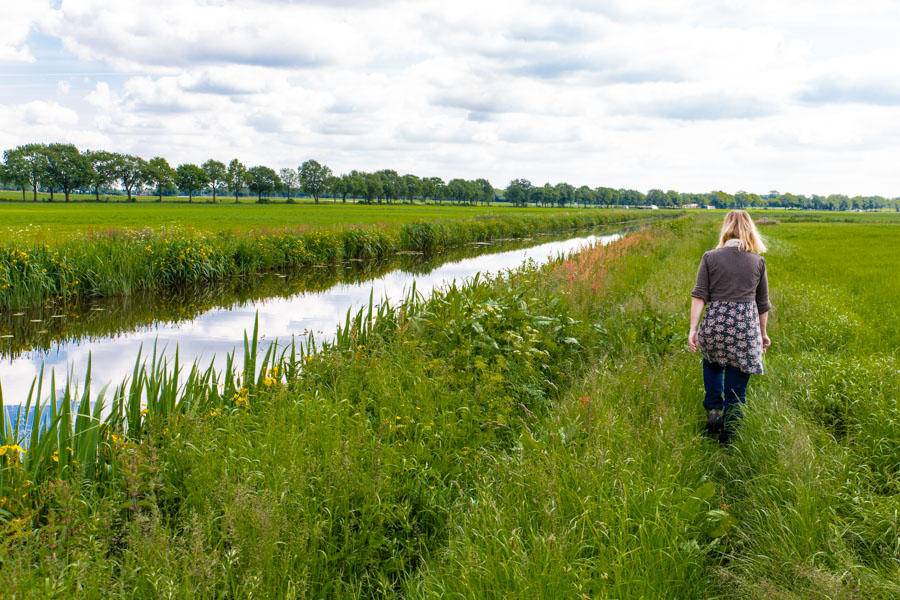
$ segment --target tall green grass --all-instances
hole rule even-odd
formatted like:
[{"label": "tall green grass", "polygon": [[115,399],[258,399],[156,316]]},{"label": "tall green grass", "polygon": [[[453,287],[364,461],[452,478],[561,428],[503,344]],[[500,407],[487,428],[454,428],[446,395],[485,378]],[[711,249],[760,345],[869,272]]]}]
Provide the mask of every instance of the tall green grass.
[{"label": "tall green grass", "polygon": [[864,221],[851,223],[786,223],[768,230],[772,251],[768,260],[775,316],[770,329],[774,342],[757,400],[748,412],[741,441],[720,463],[717,478],[725,484],[739,524],[723,558],[728,560],[718,572],[722,593],[737,598],[900,598],[900,376],[900,304],[900,279],[892,275],[898,258],[896,226]]},{"label": "tall green grass", "polygon": [[[687,298],[701,253],[715,242],[718,223],[712,219],[669,223],[543,267],[524,267],[493,280],[480,279],[391,307],[373,304],[346,318],[333,343],[323,347],[294,346],[291,375],[265,384],[280,350],[264,355],[249,335],[244,354],[254,391],[219,392],[222,410],[197,393],[184,405],[184,391],[172,393],[142,418],[140,433],[110,448],[110,476],[102,482],[52,472],[4,517],[1,582],[9,597],[54,597],[501,598],[891,598],[897,596],[897,349],[884,344],[897,325],[883,324],[881,339],[869,337],[868,315],[897,305],[853,305],[853,279],[813,277],[798,252],[833,266],[846,264],[807,223],[768,228],[773,309],[768,374],[752,381],[746,413],[734,445],[726,449],[703,437],[699,360],[685,349]],[[866,244],[846,240],[875,232],[866,229],[833,238],[853,261],[867,266]],[[827,283],[834,312],[848,319],[824,320],[814,290]],[[173,379],[154,375],[154,389],[171,389]],[[196,381],[225,381],[198,368]],[[7,472],[24,468],[24,460],[5,462]]]},{"label": "tall green grass", "polygon": [[[463,220],[412,222],[389,228],[363,227],[292,232],[288,230],[244,235],[228,232],[206,235],[174,230],[160,232],[119,230],[52,245],[11,240],[0,244],[0,309],[20,308],[46,302],[65,302],[74,297],[91,297],[129,294],[141,290],[219,280],[228,276],[239,277],[254,273],[314,264],[325,264],[344,259],[375,259],[401,251],[432,252],[471,242],[525,237],[534,233],[618,223],[635,218],[634,213],[598,211],[526,217],[478,218]],[[638,217],[650,218],[649,212]]]}]

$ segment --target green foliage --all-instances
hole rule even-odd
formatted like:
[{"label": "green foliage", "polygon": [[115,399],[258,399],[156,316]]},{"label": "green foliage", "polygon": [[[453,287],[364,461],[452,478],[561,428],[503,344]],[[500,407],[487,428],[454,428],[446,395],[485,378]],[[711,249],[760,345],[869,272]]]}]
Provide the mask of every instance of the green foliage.
[{"label": "green foliage", "polygon": [[177,167],[175,175],[175,181],[180,190],[189,194],[189,202],[192,202],[193,194],[204,188],[209,182],[208,175],[204,169],[194,164],[182,164]]},{"label": "green foliage", "polygon": [[234,195],[235,203],[237,203],[241,191],[247,183],[247,168],[236,158],[229,163],[226,173],[226,186],[230,192]]},{"label": "green foliage", "polygon": [[304,265],[333,263],[339,260],[383,257],[399,251],[430,252],[475,241],[526,236],[532,233],[616,223],[625,220],[626,214],[597,212],[563,216],[547,215],[535,217],[473,219],[467,221],[421,222],[404,224],[390,229],[357,228],[316,230],[308,232],[283,231],[250,235],[222,234],[207,237],[185,232],[116,231],[58,245],[9,243],[0,246],[0,307],[15,308],[29,306],[45,301],[65,302],[74,297],[108,296],[193,282],[208,282],[231,276]]},{"label": "green foliage", "polygon": [[207,182],[210,186],[213,193],[213,202],[216,202],[216,195],[219,185],[227,180],[227,168],[225,164],[219,161],[213,159],[209,159],[201,166],[205,173]]},{"label": "green foliage", "polygon": [[70,144],[55,143],[47,146],[46,155],[45,177],[51,188],[56,187],[62,189],[67,203],[70,199],[70,193],[75,189],[88,186],[92,180],[92,167],[90,159],[86,156],[80,153],[74,145]]},{"label": "green foliage", "polygon": [[163,193],[164,189],[174,186],[176,182],[176,172],[163,157],[155,157],[148,162],[147,182],[152,184],[156,187],[158,195],[158,201],[162,203]]},{"label": "green foliage", "polygon": [[298,169],[300,186],[305,193],[312,195],[316,203],[318,204],[319,198],[326,188],[326,184],[332,173],[330,168],[321,164],[315,160],[310,159],[303,163]]},{"label": "green foliage", "polygon": [[263,202],[263,195],[267,195],[280,189],[281,183],[277,173],[269,167],[263,166],[255,166],[247,170],[246,177],[247,186],[250,191],[258,195],[258,202]]},{"label": "green foliage", "polygon": [[142,158],[131,155],[118,155],[116,163],[116,176],[127,192],[129,202],[133,201],[132,192],[136,187],[138,188],[150,180],[150,176],[151,172],[149,163]]}]

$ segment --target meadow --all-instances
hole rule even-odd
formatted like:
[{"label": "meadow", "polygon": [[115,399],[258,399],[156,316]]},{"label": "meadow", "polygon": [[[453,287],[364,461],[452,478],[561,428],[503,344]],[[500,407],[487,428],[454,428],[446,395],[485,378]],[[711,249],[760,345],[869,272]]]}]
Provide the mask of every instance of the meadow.
[{"label": "meadow", "polygon": [[62,203],[0,202],[0,240],[7,239],[56,243],[83,236],[119,230],[162,230],[176,228],[207,234],[227,232],[241,234],[282,230],[305,231],[316,229],[338,229],[357,226],[389,227],[421,220],[454,220],[477,217],[560,215],[578,213],[584,209],[534,208],[515,208],[502,203],[489,206],[382,204],[333,203],[325,199],[319,204],[304,200],[291,204],[280,202],[261,204],[244,200],[237,204],[227,198],[220,198],[218,203],[201,201],[191,204],[179,198],[177,202],[167,198],[165,202],[109,203],[82,202]]},{"label": "meadow", "polygon": [[[22,453],[11,418],[3,422],[1,585],[7,597],[377,598],[896,598],[900,593],[900,383],[896,228],[900,222],[786,222],[765,227],[773,305],[766,375],[752,379],[744,421],[733,445],[723,448],[703,436],[699,358],[686,350],[688,298],[700,255],[715,243],[718,217],[700,214],[651,226],[607,247],[596,247],[541,267],[527,266],[494,279],[478,279],[436,294],[350,315],[332,343],[318,349],[303,345],[264,352],[249,334],[243,363],[217,375],[197,367],[181,389],[159,357],[109,394],[110,417],[86,403],[55,411],[49,432]],[[73,386],[70,398],[91,398]]]}]

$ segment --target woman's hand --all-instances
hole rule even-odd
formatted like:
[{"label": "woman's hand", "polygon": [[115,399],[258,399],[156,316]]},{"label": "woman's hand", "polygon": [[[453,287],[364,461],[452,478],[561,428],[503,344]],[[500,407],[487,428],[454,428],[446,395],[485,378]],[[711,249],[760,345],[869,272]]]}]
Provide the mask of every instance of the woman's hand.
[{"label": "woman's hand", "polygon": [[770,338],[765,334],[762,334],[762,350],[763,354],[765,354],[767,349],[771,344]]},{"label": "woman's hand", "polygon": [[698,342],[698,333],[696,329],[691,329],[689,333],[688,339],[689,347],[692,352],[697,352]]}]

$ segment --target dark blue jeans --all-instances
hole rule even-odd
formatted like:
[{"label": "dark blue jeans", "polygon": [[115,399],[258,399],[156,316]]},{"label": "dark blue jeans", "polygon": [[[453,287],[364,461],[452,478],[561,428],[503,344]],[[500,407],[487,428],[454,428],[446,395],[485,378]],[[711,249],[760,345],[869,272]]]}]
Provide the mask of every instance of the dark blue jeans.
[{"label": "dark blue jeans", "polygon": [[705,398],[703,404],[705,409],[722,409],[724,414],[723,427],[719,437],[719,442],[728,442],[734,433],[734,428],[740,416],[742,405],[745,404],[746,389],[751,375],[731,366],[723,366],[703,359],[703,374],[705,389]]}]

